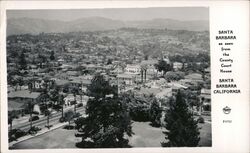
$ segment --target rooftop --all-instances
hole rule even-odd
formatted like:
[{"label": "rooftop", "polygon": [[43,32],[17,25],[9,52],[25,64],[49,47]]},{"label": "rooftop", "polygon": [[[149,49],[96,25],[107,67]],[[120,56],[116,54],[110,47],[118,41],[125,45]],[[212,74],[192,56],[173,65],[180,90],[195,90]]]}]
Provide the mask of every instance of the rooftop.
[{"label": "rooftop", "polygon": [[68,80],[64,80],[58,79],[54,81],[56,82],[55,83],[60,86],[63,85],[67,84],[68,83],[70,82]]},{"label": "rooftop", "polygon": [[122,74],[118,74],[118,76],[116,77],[121,78],[131,78],[131,80],[134,76],[131,74],[124,73]]},{"label": "rooftop", "polygon": [[150,95],[151,94],[155,95],[160,92],[161,92],[161,89],[157,88],[142,88],[137,92],[140,94],[145,94]]},{"label": "rooftop", "polygon": [[141,65],[153,65],[158,63],[158,60],[154,59],[149,59],[151,60],[143,60],[141,63]]},{"label": "rooftop", "polygon": [[211,89],[207,89],[203,88],[201,90],[201,94],[205,94],[210,95],[211,93]]},{"label": "rooftop", "polygon": [[202,75],[198,73],[193,73],[188,75],[187,76],[186,74],[185,79],[198,80],[202,80]]},{"label": "rooftop", "polygon": [[37,92],[31,92],[28,90],[17,90],[19,91],[15,91],[8,93],[8,98],[26,98],[35,99],[39,97],[41,93]]},{"label": "rooftop", "polygon": [[91,84],[91,80],[87,79],[83,79],[79,77],[75,77],[70,79],[71,81],[69,82],[76,83],[87,85]]},{"label": "rooftop", "polygon": [[165,98],[163,97],[170,95],[168,94],[172,94],[172,89],[170,88],[166,88],[164,89],[160,92],[156,94],[156,97],[159,98]]},{"label": "rooftop", "polygon": [[24,108],[24,103],[20,103],[12,100],[8,100],[8,111],[19,110],[20,110]]}]

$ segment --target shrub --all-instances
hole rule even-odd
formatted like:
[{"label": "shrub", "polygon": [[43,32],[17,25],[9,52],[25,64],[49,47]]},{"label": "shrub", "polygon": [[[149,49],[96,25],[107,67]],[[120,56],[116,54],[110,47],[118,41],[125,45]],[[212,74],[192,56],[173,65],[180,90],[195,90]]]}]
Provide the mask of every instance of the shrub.
[{"label": "shrub", "polygon": [[74,129],[74,126],[72,125],[66,125],[62,128],[65,129],[70,130]]},{"label": "shrub", "polygon": [[82,115],[78,112],[74,114],[73,117],[74,118],[80,117]]},{"label": "shrub", "polygon": [[200,116],[197,120],[198,123],[205,123],[204,118]]},{"label": "shrub", "polygon": [[132,120],[137,121],[141,121],[145,122],[146,121],[150,121],[149,108],[147,106],[143,105],[140,105],[130,108],[130,115],[132,119]]},{"label": "shrub", "polygon": [[66,121],[65,117],[61,117],[59,120],[60,123],[66,122]]},{"label": "shrub", "polygon": [[81,117],[75,120],[75,128],[79,131],[82,127],[85,123],[86,125],[86,119],[83,117]]},{"label": "shrub", "polygon": [[41,128],[34,126],[29,129],[28,133],[32,135],[37,133],[37,132],[41,130]]},{"label": "shrub", "polygon": [[8,134],[9,138],[9,142],[15,141],[19,138],[26,135],[27,133],[25,131],[18,129],[14,129],[10,131],[9,132]]}]

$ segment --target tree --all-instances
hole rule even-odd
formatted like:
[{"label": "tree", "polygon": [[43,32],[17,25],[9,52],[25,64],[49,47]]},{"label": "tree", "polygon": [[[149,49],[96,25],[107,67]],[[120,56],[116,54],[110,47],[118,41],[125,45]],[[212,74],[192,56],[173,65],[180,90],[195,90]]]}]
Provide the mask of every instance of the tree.
[{"label": "tree", "polygon": [[37,58],[38,58],[39,66],[41,68],[43,68],[43,63],[47,62],[47,59],[44,55],[40,54],[39,54]]},{"label": "tree", "polygon": [[165,75],[167,71],[171,71],[172,69],[171,64],[169,64],[165,61],[163,60],[159,60],[157,64],[155,64],[155,68],[160,72],[164,71],[163,72]]},{"label": "tree", "polygon": [[79,94],[79,89],[75,87],[75,88],[72,89],[72,92],[74,96],[74,102],[73,100],[74,108],[74,113],[76,113],[76,106],[77,102],[76,99],[76,95]]},{"label": "tree", "polygon": [[54,51],[51,51],[50,56],[50,60],[53,61],[55,60]]},{"label": "tree", "polygon": [[50,100],[54,102],[53,103],[54,106],[58,104],[57,103],[59,98],[59,89],[56,87],[50,91]]},{"label": "tree", "polygon": [[199,130],[197,121],[195,121],[193,117],[191,112],[189,112],[188,107],[185,100],[182,94],[179,90],[174,101],[174,99],[173,98],[170,102],[170,106],[169,111],[168,109],[165,116],[165,120],[166,124],[165,127],[168,131],[163,133],[166,135],[166,140],[170,140],[167,142],[163,142],[162,145],[164,147],[194,147],[198,145],[200,139],[199,134]]},{"label": "tree", "polygon": [[194,92],[190,90],[187,90],[183,91],[183,94],[187,100],[187,104],[191,109],[193,114],[193,108],[194,106],[199,107],[200,107],[200,100],[198,96],[198,93],[196,92]]},{"label": "tree", "polygon": [[72,110],[68,110],[70,111],[65,112],[64,116],[65,118],[65,122],[66,120],[69,124],[70,127],[71,121],[72,120],[74,116],[74,112]]},{"label": "tree", "polygon": [[184,79],[184,75],[186,75],[182,72],[178,72],[168,71],[165,75],[165,77],[164,78],[168,81],[177,81],[181,79]]},{"label": "tree", "polygon": [[50,124],[49,126],[49,120],[51,115],[51,111],[48,109],[46,109],[45,112],[45,116],[47,116],[47,126],[46,126],[49,130],[51,126]]},{"label": "tree", "polygon": [[149,112],[150,116],[151,125],[155,127],[157,127],[161,126],[161,119],[160,121],[162,114],[162,112],[158,102],[154,97],[154,99],[151,105],[150,110]]},{"label": "tree", "polygon": [[40,108],[42,112],[45,112],[47,108],[47,104],[48,106],[47,102],[49,98],[50,98],[47,90],[46,89],[42,91],[44,92],[42,92],[40,97],[39,98],[42,103],[40,103]]},{"label": "tree", "polygon": [[21,87],[24,85],[24,81],[22,77],[18,77],[17,80],[18,84],[20,88],[21,91]]},{"label": "tree", "polygon": [[62,117],[61,115],[62,119],[63,118],[64,112],[64,106],[65,102],[64,97],[63,95],[59,95],[59,103],[61,106]]},{"label": "tree", "polygon": [[107,64],[108,65],[112,64],[112,59],[108,59]]},{"label": "tree", "polygon": [[8,76],[8,80],[7,80],[9,85],[13,86],[15,90],[15,92],[18,88],[18,79],[13,77],[9,75]]},{"label": "tree", "polygon": [[121,98],[118,97],[117,92],[117,86],[111,86],[105,79],[101,74],[97,74],[92,81],[90,86],[88,88],[88,94],[91,98],[87,101],[86,112],[87,117],[85,119],[81,119],[76,125],[81,125],[83,133],[76,135],[82,137],[82,142],[76,144],[77,147],[86,148],[84,147],[105,148],[129,147],[128,140],[124,138],[124,134],[129,135],[127,136],[132,136],[133,132],[132,133],[131,121],[126,103],[123,102]]},{"label": "tree", "polygon": [[14,119],[18,117],[18,116],[15,110],[11,111],[8,113],[8,124],[10,124],[10,132],[12,129],[12,124]]},{"label": "tree", "polygon": [[30,100],[27,104],[27,108],[30,115],[30,129],[32,129],[33,118],[32,120],[33,109],[35,104],[35,103],[31,101]]},{"label": "tree", "polygon": [[27,67],[27,63],[24,52],[22,52],[19,58],[20,71],[21,70],[25,70]]},{"label": "tree", "polygon": [[113,94],[116,96],[117,96],[117,87],[110,86],[108,81],[106,81],[103,75],[97,74],[91,81],[91,85],[88,86],[87,91],[87,95],[90,97],[94,97],[95,99],[104,98],[106,95]]}]

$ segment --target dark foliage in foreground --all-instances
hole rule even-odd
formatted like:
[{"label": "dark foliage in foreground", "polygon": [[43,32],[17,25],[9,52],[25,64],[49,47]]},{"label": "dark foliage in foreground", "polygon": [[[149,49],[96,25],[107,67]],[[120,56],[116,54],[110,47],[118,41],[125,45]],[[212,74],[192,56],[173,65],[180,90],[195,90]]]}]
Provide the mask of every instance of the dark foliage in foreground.
[{"label": "dark foliage in foreground", "polygon": [[199,129],[197,123],[194,119],[191,112],[189,112],[188,107],[182,94],[179,90],[178,92],[175,100],[170,101],[170,107],[166,114],[165,119],[166,124],[165,127],[168,131],[163,133],[166,135],[166,140],[168,140],[168,142],[161,143],[163,147],[196,147],[198,144],[200,139],[199,134],[200,134]]},{"label": "dark foliage in foreground", "polygon": [[115,91],[115,87],[111,87],[102,75],[96,75],[92,81],[91,85],[88,88],[88,95],[92,97],[87,103],[86,112],[87,117],[83,118],[83,117],[75,121],[76,125],[76,129],[81,132],[75,135],[78,137],[82,137],[82,141],[76,144],[77,147],[82,148],[116,148],[131,147],[128,145],[128,141],[125,137],[125,133],[128,136],[132,136],[133,132],[132,133],[131,121],[126,103],[122,102],[122,100],[117,96],[117,92]]}]

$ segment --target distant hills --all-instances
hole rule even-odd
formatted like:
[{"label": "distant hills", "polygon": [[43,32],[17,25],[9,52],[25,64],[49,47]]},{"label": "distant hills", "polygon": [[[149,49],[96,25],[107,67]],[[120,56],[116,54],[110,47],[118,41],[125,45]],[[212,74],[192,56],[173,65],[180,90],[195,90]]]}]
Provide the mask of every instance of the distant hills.
[{"label": "distant hills", "polygon": [[7,35],[22,34],[38,34],[43,32],[46,33],[52,33],[50,32],[56,33],[60,32],[61,33],[82,31],[99,31],[106,30],[117,29],[125,27],[129,27],[142,29],[165,29],[165,28],[173,30],[181,30],[198,31],[202,31],[209,30],[209,22],[204,20],[186,21],[181,21],[169,19],[154,19],[150,20],[132,21],[128,21],[114,20],[106,18],[100,17],[92,17],[88,18],[83,18],[71,21],[48,20],[40,19],[29,18],[7,19]]}]

